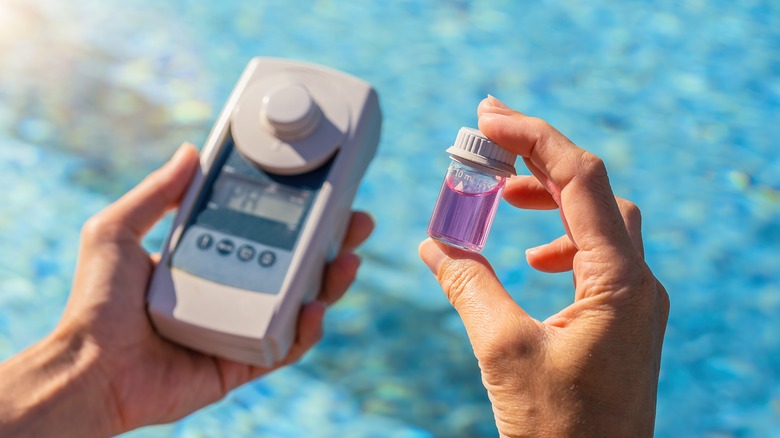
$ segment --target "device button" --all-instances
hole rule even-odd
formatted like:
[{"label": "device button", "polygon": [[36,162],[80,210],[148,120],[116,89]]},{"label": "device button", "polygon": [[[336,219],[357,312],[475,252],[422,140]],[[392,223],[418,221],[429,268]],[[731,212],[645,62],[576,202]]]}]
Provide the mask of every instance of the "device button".
[{"label": "device button", "polygon": [[213,237],[209,234],[205,233],[200,235],[197,239],[196,243],[198,247],[199,248],[203,250],[210,248],[213,242]]},{"label": "device button", "polygon": [[264,267],[269,267],[275,263],[276,259],[276,254],[271,251],[264,251],[260,253],[259,260],[260,265]]},{"label": "device button", "polygon": [[234,244],[231,240],[227,239],[222,240],[216,244],[216,248],[219,253],[223,255],[227,255],[231,253],[232,252],[234,248]]},{"label": "device button", "polygon": [[240,260],[245,262],[251,260],[255,255],[256,251],[252,246],[248,245],[242,245],[237,251],[237,255]]}]

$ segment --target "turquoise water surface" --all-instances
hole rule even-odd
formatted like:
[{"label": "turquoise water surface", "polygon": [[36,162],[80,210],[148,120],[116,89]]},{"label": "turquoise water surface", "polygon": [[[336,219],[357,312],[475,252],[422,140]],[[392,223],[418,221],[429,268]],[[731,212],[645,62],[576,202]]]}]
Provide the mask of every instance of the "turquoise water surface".
[{"label": "turquoise water surface", "polygon": [[[363,77],[378,89],[385,117],[379,152],[358,193],[355,206],[372,212],[378,223],[375,234],[360,252],[364,260],[358,279],[346,298],[328,311],[325,340],[299,364],[242,387],[218,403],[171,425],[149,427],[127,434],[134,437],[260,436],[265,437],[332,436],[471,437],[496,435],[492,414],[469,344],[459,320],[417,254],[448,160],[445,151],[461,126],[476,126],[476,104],[489,92],[522,111],[546,119],[580,145],[600,155],[607,164],[616,194],[633,200],[642,210],[647,261],[670,292],[672,306],[661,369],[656,436],[760,437],[780,435],[780,149],[780,6],[773,1],[480,1],[452,0],[374,2],[321,1],[257,2],[0,0],[0,359],[11,356],[49,332],[60,316],[70,287],[81,223],[163,162],[185,139],[200,145],[246,63],[253,56],[279,56],[323,64]],[[524,263],[524,250],[560,235],[557,212],[522,212],[502,204],[484,253],[515,298],[535,317],[543,319],[572,302],[570,274],[551,275],[535,272]],[[163,223],[144,242],[156,252],[166,231]]]}]

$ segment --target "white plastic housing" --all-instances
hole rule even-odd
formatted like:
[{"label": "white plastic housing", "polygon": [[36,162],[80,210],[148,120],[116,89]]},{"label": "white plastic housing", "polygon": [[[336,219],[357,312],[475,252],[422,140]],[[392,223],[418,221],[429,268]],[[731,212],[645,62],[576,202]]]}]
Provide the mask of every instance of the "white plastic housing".
[{"label": "white plastic housing", "polygon": [[[179,344],[205,353],[269,368],[284,359],[295,337],[298,313],[302,304],[315,298],[319,290],[325,263],[336,255],[343,239],[351,212],[351,205],[359,183],[376,150],[381,126],[381,115],[377,94],[369,84],[345,73],[311,64],[275,58],[254,58],[247,66],[211,131],[201,153],[201,165],[179,208],[148,291],[148,311],[153,324],[160,335]],[[241,153],[266,171],[286,175],[296,175],[316,168],[335,155],[332,165],[302,227],[280,290],[275,294],[261,293],[223,285],[171,267],[171,257],[201,191],[208,189],[204,183],[221,150],[232,138]]]}]

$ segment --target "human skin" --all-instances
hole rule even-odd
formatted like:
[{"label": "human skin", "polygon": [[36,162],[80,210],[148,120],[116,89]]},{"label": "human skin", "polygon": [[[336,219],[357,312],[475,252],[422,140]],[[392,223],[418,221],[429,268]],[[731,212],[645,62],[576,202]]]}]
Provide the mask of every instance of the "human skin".
[{"label": "human skin", "polygon": [[579,147],[547,123],[511,109],[490,95],[478,107],[479,129],[496,143],[520,156],[533,176],[512,177],[505,188],[504,199],[516,207],[530,209],[558,209],[567,234],[553,241],[525,252],[529,265],[543,272],[573,271],[574,303],[544,321],[533,319],[506,292],[485,257],[428,239],[419,246],[420,256],[435,275],[448,298],[461,317],[479,365],[501,437],[649,437],[653,435],[660,357],[669,308],[668,294],[644,261],[640,213],[634,203],[614,197],[603,161]]},{"label": "human skin", "polygon": [[141,238],[164,213],[178,205],[198,165],[197,151],[190,145],[184,145],[170,161],[117,201],[87,221],[83,228],[79,256],[70,297],[61,320],[53,331],[43,339],[0,365],[0,436],[25,437],[29,436],[86,437],[112,436],[144,425],[171,422],[220,399],[238,386],[297,360],[320,339],[325,308],[340,298],[354,279],[361,260],[352,251],[369,236],[373,228],[373,220],[365,213],[354,213],[340,254],[326,269],[318,299],[302,307],[299,317],[297,338],[285,360],[272,368],[257,367],[201,354],[162,339],[154,332],[145,310],[145,291],[156,261],[140,245]]}]

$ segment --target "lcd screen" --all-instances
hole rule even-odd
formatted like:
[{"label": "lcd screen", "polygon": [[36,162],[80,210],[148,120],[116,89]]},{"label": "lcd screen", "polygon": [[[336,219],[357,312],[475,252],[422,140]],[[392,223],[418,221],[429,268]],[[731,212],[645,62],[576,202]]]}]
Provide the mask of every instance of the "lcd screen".
[{"label": "lcd screen", "polygon": [[310,192],[279,185],[272,182],[252,182],[224,175],[216,182],[213,200],[219,206],[254,216],[286,224],[292,229],[297,227],[305,208]]}]

